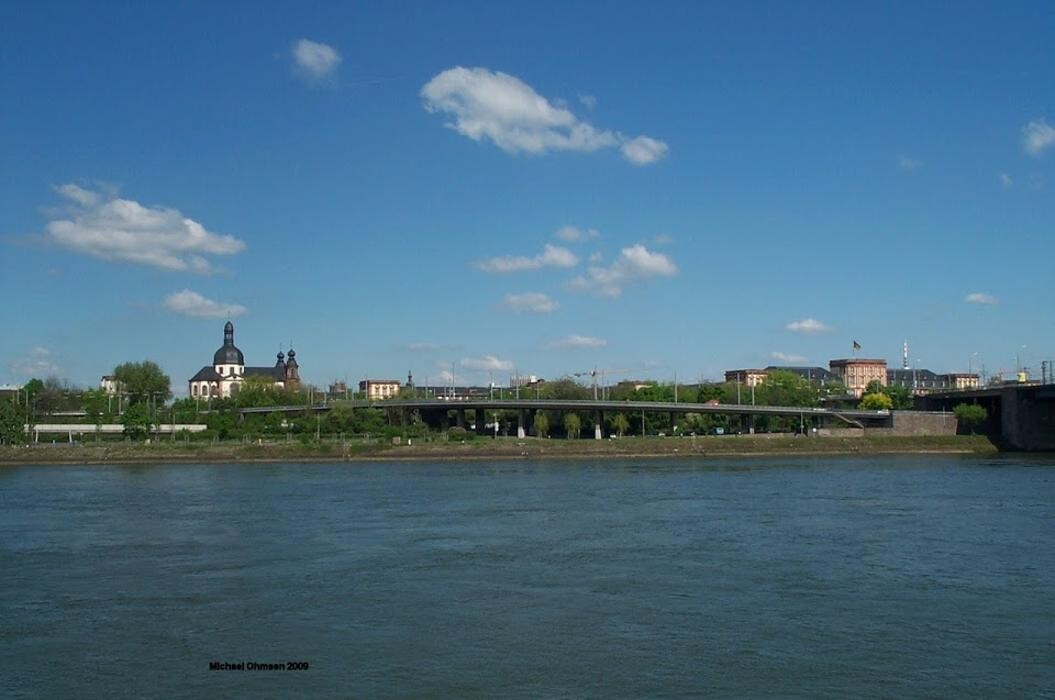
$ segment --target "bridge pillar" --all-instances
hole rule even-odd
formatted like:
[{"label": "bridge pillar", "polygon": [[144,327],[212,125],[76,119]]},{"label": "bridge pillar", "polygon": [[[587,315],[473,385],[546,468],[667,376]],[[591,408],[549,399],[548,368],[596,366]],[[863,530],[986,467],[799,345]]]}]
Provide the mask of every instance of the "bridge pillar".
[{"label": "bridge pillar", "polygon": [[456,423],[457,427],[465,429],[466,425],[466,412],[464,408],[460,408],[456,410]]},{"label": "bridge pillar", "polygon": [[603,430],[604,418],[603,411],[597,411],[594,413],[595,433],[595,440],[603,440]]},{"label": "bridge pillar", "polygon": [[447,411],[440,412],[439,421],[439,425],[441,432],[445,433],[449,430],[450,424],[449,415]]},{"label": "bridge pillar", "polygon": [[677,414],[673,411],[669,414],[671,429],[671,436],[674,436],[676,434],[677,422]]},{"label": "bridge pillar", "polygon": [[484,435],[487,433],[486,426],[486,413],[484,409],[480,408],[475,410],[476,435]]},{"label": "bridge pillar", "polygon": [[520,440],[526,437],[526,411],[523,409],[518,409],[517,414],[517,436]]},{"label": "bridge pillar", "polygon": [[753,415],[749,414],[741,414],[741,432],[750,434],[754,434]]}]

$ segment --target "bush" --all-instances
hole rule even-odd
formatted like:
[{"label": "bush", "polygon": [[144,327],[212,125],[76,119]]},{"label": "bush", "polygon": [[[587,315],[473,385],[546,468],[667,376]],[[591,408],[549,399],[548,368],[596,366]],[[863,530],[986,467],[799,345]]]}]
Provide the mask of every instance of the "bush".
[{"label": "bush", "polygon": [[954,413],[958,422],[958,426],[974,434],[977,427],[984,423],[988,416],[987,410],[982,406],[975,404],[960,403],[954,407]]},{"label": "bush", "polygon": [[890,410],[893,406],[893,401],[890,396],[884,393],[870,393],[865,395],[859,405],[859,408],[863,410]]}]

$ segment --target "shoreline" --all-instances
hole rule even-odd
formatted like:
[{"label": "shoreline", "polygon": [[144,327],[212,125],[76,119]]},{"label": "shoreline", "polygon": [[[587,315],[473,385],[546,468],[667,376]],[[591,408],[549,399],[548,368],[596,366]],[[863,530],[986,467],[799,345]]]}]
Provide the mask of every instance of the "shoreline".
[{"label": "shoreline", "polygon": [[811,438],[763,435],[690,438],[628,438],[599,441],[502,438],[498,440],[480,439],[457,444],[433,442],[408,445],[363,444],[235,443],[75,444],[38,445],[0,448],[0,466],[59,465],[117,465],[179,463],[228,464],[409,462],[413,461],[449,461],[583,459],[658,459],[873,455],[926,454],[996,455],[1000,451],[985,436],[880,436]]}]

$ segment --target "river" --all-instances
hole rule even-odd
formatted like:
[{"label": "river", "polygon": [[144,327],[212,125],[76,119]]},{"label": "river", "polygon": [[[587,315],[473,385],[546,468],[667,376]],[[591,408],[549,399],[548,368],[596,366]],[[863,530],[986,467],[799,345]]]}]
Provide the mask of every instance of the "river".
[{"label": "river", "polygon": [[[889,457],[762,458],[718,460],[204,465],[0,467],[0,695],[19,697],[886,697],[1051,697],[1055,684],[1055,464],[1051,457],[967,457],[930,455]],[[209,670],[210,662],[276,664],[307,662],[307,670]]]}]

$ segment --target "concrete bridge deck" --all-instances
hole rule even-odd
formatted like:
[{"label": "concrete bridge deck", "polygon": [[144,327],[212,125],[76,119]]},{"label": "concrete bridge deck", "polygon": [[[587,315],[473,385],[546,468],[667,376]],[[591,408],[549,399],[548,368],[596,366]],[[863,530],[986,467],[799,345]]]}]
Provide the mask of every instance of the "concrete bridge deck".
[{"label": "concrete bridge deck", "polygon": [[728,404],[590,400],[524,399],[467,399],[422,399],[406,400],[392,399],[379,401],[345,400],[301,406],[252,407],[240,409],[242,415],[278,412],[293,413],[328,411],[338,406],[350,408],[376,408],[388,411],[418,411],[425,415],[444,415],[454,410],[459,425],[465,425],[465,411],[484,412],[517,411],[518,434],[523,435],[531,424],[530,415],[537,411],[576,411],[594,414],[595,434],[599,437],[605,414],[622,413],[636,415],[642,413],[681,415],[692,413],[703,414],[736,415],[746,418],[748,426],[753,416],[781,416],[839,421],[857,427],[890,425],[890,411],[851,410],[811,407],[768,406],[744,404]]}]

